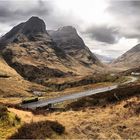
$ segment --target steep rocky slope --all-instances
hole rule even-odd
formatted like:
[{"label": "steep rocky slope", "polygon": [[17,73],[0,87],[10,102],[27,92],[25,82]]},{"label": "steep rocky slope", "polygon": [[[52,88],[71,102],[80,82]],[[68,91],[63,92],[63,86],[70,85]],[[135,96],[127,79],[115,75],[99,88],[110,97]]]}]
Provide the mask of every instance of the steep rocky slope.
[{"label": "steep rocky slope", "polygon": [[137,45],[125,53],[117,59],[112,63],[115,67],[116,66],[121,67],[119,66],[123,67],[126,67],[127,69],[130,68],[134,68],[140,66],[140,56],[139,58],[140,54],[140,44]]},{"label": "steep rocky slope", "polygon": [[68,54],[73,57],[77,60],[82,64],[86,65],[87,66],[91,66],[93,64],[100,64],[100,63],[96,56],[93,54],[92,53],[85,44],[81,37],[78,34],[75,28],[71,26],[67,26],[63,27],[58,29],[59,30],[53,31],[48,31],[48,32],[56,43],[58,47],[64,50],[66,54]]},{"label": "steep rocky slope", "polygon": [[[46,26],[43,20],[42,20],[37,17],[31,17],[27,22],[19,24],[6,34],[0,39],[0,49],[2,50],[2,54],[7,63],[12,67],[22,76],[27,79],[41,84],[51,78],[60,78],[70,77],[78,75],[86,75],[93,74],[97,68],[96,64],[100,64],[96,57],[94,57],[87,47],[84,44],[82,40],[77,34],[75,29],[71,28],[68,30],[70,30],[76,34],[76,39],[72,40],[67,39],[72,43],[70,44],[69,45],[69,51],[66,52],[65,45],[67,49],[67,44],[64,44],[64,48],[60,48],[53,40],[47,32],[46,30]],[[75,46],[75,42],[79,44],[75,48],[70,46]],[[75,55],[71,55],[70,51],[72,51]],[[61,30],[65,30],[65,27],[64,29]]]},{"label": "steep rocky slope", "polygon": [[31,96],[32,94],[28,92],[33,89],[39,90],[43,90],[43,86],[37,85],[38,84],[33,84],[23,79],[14,69],[9,66],[8,65],[0,55],[0,97],[16,97],[27,96]]}]

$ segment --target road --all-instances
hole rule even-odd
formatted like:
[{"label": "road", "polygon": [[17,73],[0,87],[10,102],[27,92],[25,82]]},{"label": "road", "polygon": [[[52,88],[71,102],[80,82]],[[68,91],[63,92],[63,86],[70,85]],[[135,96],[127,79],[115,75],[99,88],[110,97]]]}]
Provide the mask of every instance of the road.
[{"label": "road", "polygon": [[129,76],[127,77],[131,79],[123,83],[123,86],[125,84],[132,83],[138,80],[138,78],[133,76]]},{"label": "road", "polygon": [[[37,109],[35,108],[47,106],[49,104],[54,104],[62,102],[69,100],[77,99],[82,97],[86,97],[92,95],[104,92],[110,91],[117,88],[119,86],[117,85],[113,85],[115,86],[111,86],[100,88],[98,88],[94,89],[81,92],[78,93],[74,93],[70,95],[66,95],[50,99],[47,100],[43,99],[36,102],[35,102],[24,104],[21,105],[22,108]],[[138,79],[135,77],[130,76],[130,80],[122,84],[127,84],[133,82],[134,82]]]}]

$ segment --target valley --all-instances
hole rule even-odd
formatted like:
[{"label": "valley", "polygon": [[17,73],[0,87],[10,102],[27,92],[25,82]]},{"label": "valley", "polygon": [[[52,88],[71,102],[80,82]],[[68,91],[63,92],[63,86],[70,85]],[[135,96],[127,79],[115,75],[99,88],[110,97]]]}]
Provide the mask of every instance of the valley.
[{"label": "valley", "polygon": [[139,58],[140,46],[139,44],[115,60],[95,54],[91,51],[80,36],[76,28],[69,26],[65,26],[52,31],[48,29],[44,20],[35,16],[33,16],[26,21],[15,26],[7,33],[0,38],[0,120],[0,138],[3,139],[109,139],[137,139],[140,137],[139,133],[140,129],[140,75],[140,62]]}]

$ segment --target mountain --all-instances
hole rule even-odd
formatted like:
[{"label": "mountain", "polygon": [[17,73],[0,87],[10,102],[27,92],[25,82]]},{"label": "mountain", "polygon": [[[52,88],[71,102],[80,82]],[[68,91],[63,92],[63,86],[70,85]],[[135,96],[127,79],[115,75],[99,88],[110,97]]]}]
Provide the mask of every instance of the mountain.
[{"label": "mountain", "polygon": [[[37,82],[35,83],[43,84],[51,78],[63,78],[72,77],[78,75],[86,75],[93,74],[95,71],[97,64],[100,64],[99,60],[93,55],[85,45],[82,39],[78,35],[75,29],[71,27],[59,29],[58,32],[63,34],[58,35],[58,39],[64,38],[65,34],[67,34],[66,39],[66,43],[60,41],[62,40],[57,41],[48,34],[47,30],[46,32],[46,27],[45,22],[41,19],[37,17],[31,17],[29,20],[16,26],[10,31],[6,34],[0,39],[0,49],[4,58],[8,64],[18,72],[21,76],[30,81]],[[63,46],[61,48],[58,42]]]},{"label": "mountain", "polygon": [[140,66],[140,44],[139,44],[135,46],[131,49],[125,53],[117,59],[115,61],[114,60],[112,64],[115,66],[121,67],[119,66],[124,67],[128,68],[126,69],[138,67]]},{"label": "mountain", "polygon": [[79,61],[80,63],[85,65],[87,66],[91,66],[93,64],[97,64],[99,65],[100,63],[96,56],[93,54],[85,44],[81,37],[78,34],[75,28],[71,26],[67,26],[63,27],[58,29],[59,30],[53,31],[48,31],[48,32],[53,39],[56,43],[59,48],[64,50],[66,54],[67,54]]},{"label": "mountain", "polygon": [[110,63],[115,59],[110,57],[109,57],[102,55],[101,55],[94,53],[99,60],[104,63]]}]

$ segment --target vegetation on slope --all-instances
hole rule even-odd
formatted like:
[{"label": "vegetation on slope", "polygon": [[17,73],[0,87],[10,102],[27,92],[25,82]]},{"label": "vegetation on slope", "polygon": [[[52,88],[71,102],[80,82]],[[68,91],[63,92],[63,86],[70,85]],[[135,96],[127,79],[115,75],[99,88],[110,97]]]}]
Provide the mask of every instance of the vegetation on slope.
[{"label": "vegetation on slope", "polygon": [[[27,120],[31,123],[26,125],[19,129],[18,133],[14,134],[12,138],[22,138],[23,132],[25,132],[25,129],[29,128],[28,131],[29,133],[26,132],[26,137],[23,138],[48,138],[75,139],[113,139],[138,139],[140,136],[139,132],[140,130],[140,94],[139,96],[140,90],[140,85],[133,84],[128,86],[124,86],[110,92],[83,98],[67,105],[67,110],[65,111],[56,112],[52,113],[48,113],[45,109],[42,114],[36,115],[29,112],[19,110],[15,109],[10,109],[12,110],[21,116],[23,120]],[[63,131],[62,135],[55,135],[58,133],[54,131],[48,136],[46,133],[44,136],[44,130],[46,131],[47,124],[43,121],[50,121],[48,120],[58,122],[65,127],[65,134]],[[35,125],[38,129],[34,130]],[[52,129],[47,130],[53,130]]]},{"label": "vegetation on slope", "polygon": [[20,123],[20,118],[18,116],[13,113],[8,111],[7,107],[0,105],[0,139],[4,139],[11,135],[16,130]]},{"label": "vegetation on slope", "polygon": [[56,138],[58,134],[59,135],[60,135],[64,133],[65,129],[66,128],[57,122],[49,121],[41,121],[39,122],[33,122],[28,124],[28,123],[23,125],[23,126],[19,128],[17,132],[10,137],[10,139],[41,139],[52,138]]},{"label": "vegetation on slope", "polygon": [[[65,131],[65,127],[57,122],[55,121],[46,121],[48,120],[42,121],[38,120],[37,122],[30,121],[29,123],[25,122],[14,113],[16,112],[8,111],[10,110],[6,107],[2,105],[0,105],[0,139],[39,139],[52,138],[56,138],[63,134]],[[27,113],[25,116],[28,117],[29,117]],[[20,115],[19,113],[18,115]]]},{"label": "vegetation on slope", "polygon": [[82,77],[74,77],[67,79],[69,78],[65,79],[61,79],[57,80],[56,78],[51,80],[51,79],[48,81],[46,81],[47,91],[61,91],[67,88],[71,88],[85,85],[94,84],[104,82],[118,82],[116,81],[120,78],[119,77],[118,75],[111,76],[108,72],[108,74],[99,74],[93,75]]},{"label": "vegetation on slope", "polygon": [[139,95],[140,93],[140,84],[134,84],[136,85],[131,84],[133,85],[125,85],[111,91],[103,93],[99,93],[94,95],[83,98],[80,99],[67,105],[66,109],[71,109],[78,110],[84,108],[82,107],[98,106],[107,106],[108,104],[117,102],[133,96],[135,95]]},{"label": "vegetation on slope", "polygon": [[[51,120],[56,120],[58,121],[65,126],[67,134],[62,138],[77,139],[75,138],[82,139],[121,139],[139,139],[140,135],[140,121],[139,123],[140,117],[140,97],[139,95],[135,95],[135,90],[131,89],[133,90],[133,97],[122,98],[121,100],[116,100],[114,103],[113,100],[108,101],[108,102],[102,99],[100,99],[100,103],[96,100],[95,96],[93,99],[92,97],[84,100],[84,99],[71,104],[71,109],[65,112],[57,113],[50,114],[47,118]],[[123,95],[123,89],[121,92],[122,92]],[[126,91],[129,92],[130,90]]]}]

